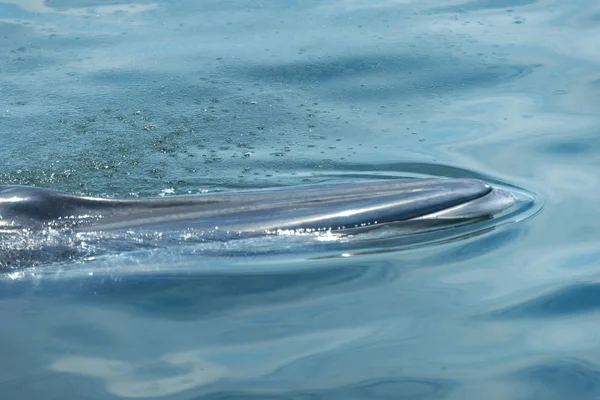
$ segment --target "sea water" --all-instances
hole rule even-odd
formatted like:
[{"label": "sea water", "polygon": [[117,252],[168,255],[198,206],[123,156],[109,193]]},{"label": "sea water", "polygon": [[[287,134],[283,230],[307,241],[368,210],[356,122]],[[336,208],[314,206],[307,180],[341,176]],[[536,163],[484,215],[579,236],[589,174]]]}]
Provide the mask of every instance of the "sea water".
[{"label": "sea water", "polygon": [[0,394],[7,399],[547,399],[591,399],[600,397],[600,274],[598,101],[600,97],[598,47],[600,8],[594,1],[511,0],[493,1],[408,0],[246,1],[4,0],[0,2],[0,183],[39,186],[81,194],[110,197],[168,196],[394,176],[474,177],[522,188],[535,195],[535,213],[476,235],[410,247],[362,248],[360,252],[285,251],[285,242],[278,241],[258,255],[227,251],[201,252],[177,248],[133,251],[5,273],[0,282]]}]

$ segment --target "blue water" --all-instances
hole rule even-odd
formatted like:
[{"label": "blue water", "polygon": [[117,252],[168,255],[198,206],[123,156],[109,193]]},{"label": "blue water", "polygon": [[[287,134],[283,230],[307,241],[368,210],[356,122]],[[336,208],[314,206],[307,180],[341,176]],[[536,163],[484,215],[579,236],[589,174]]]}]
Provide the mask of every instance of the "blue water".
[{"label": "blue water", "polygon": [[403,175],[477,177],[523,188],[536,194],[538,214],[477,235],[425,246],[324,257],[308,252],[256,257],[219,256],[177,251],[124,255],[3,276],[0,284],[0,394],[7,399],[566,399],[600,398],[600,247],[598,191],[600,174],[598,137],[600,86],[598,42],[600,9],[595,1],[517,0],[488,1],[400,0],[292,1],[0,0],[0,183],[34,185],[83,194],[122,197],[181,194]]}]

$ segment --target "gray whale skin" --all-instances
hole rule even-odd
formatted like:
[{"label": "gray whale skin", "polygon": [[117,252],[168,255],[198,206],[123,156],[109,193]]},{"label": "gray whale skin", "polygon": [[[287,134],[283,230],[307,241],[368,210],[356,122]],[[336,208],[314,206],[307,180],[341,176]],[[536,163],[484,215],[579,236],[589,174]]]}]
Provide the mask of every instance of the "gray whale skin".
[{"label": "gray whale skin", "polygon": [[71,232],[178,232],[193,229],[221,234],[232,233],[243,236],[263,235],[283,230],[310,231],[334,230],[340,232],[365,229],[391,224],[413,226],[449,225],[490,218],[514,205],[517,200],[513,194],[476,179],[429,178],[425,179],[399,179],[345,183],[301,185],[282,188],[196,195],[124,199],[99,198],[78,196],[47,189],[19,186],[0,186],[0,231],[5,233],[27,230],[34,231],[48,228],[65,229]]}]

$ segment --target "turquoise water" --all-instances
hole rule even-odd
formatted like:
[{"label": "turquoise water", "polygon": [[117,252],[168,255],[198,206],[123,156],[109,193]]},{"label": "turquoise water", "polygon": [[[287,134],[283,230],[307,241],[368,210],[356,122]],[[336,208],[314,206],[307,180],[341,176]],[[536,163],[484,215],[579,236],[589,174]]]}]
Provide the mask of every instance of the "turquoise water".
[{"label": "turquoise water", "polygon": [[9,399],[201,399],[590,399],[600,397],[600,288],[598,202],[600,147],[597,142],[599,85],[597,39],[600,8],[594,1],[334,1],[200,1],[0,0],[0,183],[33,185],[83,194],[123,197],[196,193],[379,177],[420,175],[481,178],[526,189],[537,195],[538,214],[483,234],[425,246],[324,258],[310,252],[269,257],[219,257],[177,251],[122,255],[109,261],[90,260],[72,268],[6,276],[0,282],[0,392]]}]

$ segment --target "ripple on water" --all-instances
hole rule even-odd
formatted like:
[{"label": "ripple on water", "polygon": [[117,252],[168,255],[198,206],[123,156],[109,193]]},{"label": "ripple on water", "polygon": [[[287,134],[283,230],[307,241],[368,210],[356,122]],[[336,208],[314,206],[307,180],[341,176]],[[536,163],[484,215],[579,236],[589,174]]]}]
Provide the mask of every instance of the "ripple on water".
[{"label": "ripple on water", "polygon": [[358,382],[354,384],[324,389],[277,391],[262,391],[258,390],[252,391],[221,391],[201,396],[199,399],[209,400],[224,399],[263,399],[268,400],[285,398],[303,400],[329,399],[336,400],[357,400],[362,399],[366,400],[403,399],[417,400],[422,399],[442,399],[447,397],[457,384],[451,380],[395,377],[375,379],[364,382]]},{"label": "ripple on water", "polygon": [[492,318],[547,318],[560,317],[595,312],[600,309],[600,284],[596,283],[576,283],[566,287],[560,288],[546,294],[542,294],[536,293],[535,298],[524,301],[519,304],[513,305],[500,310],[494,311],[487,315]]},{"label": "ripple on water", "polygon": [[442,13],[466,12],[473,11],[482,11],[503,8],[520,7],[534,4],[540,0],[470,0],[462,3],[439,7],[434,8],[431,12]]},{"label": "ripple on water", "polygon": [[530,394],[525,398],[536,399],[579,399],[583,400],[592,399],[596,399],[600,397],[600,368],[595,364],[575,358],[571,358],[544,362],[525,368],[510,375],[520,381]]}]

